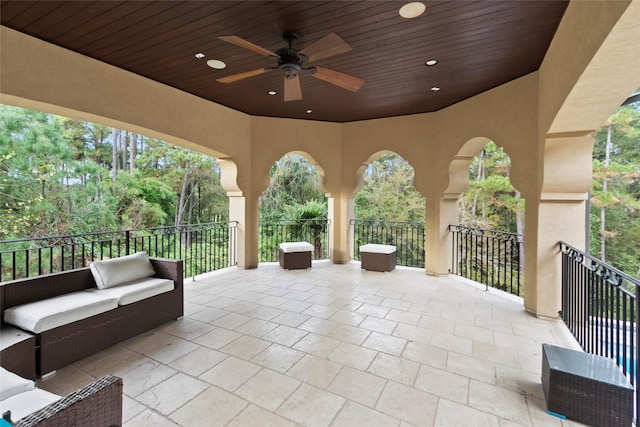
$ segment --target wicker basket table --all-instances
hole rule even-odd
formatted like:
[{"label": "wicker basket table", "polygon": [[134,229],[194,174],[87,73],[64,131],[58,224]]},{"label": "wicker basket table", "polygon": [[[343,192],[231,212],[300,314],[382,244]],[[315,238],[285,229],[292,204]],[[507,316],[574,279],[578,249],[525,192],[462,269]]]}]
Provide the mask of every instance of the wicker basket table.
[{"label": "wicker basket table", "polygon": [[307,242],[287,242],[285,243],[281,243],[279,249],[279,260],[280,266],[284,269],[305,269],[311,267],[311,260],[314,246]]},{"label": "wicker basket table", "polygon": [[36,380],[36,337],[24,331],[5,325],[0,328],[0,366],[24,378],[32,380]]},{"label": "wicker basket table", "polygon": [[633,413],[633,388],[614,360],[599,356],[555,346],[543,343],[542,377],[541,379],[548,410],[586,424],[593,426],[631,426]]},{"label": "wicker basket table", "polygon": [[391,245],[371,244],[366,244],[359,247],[359,249],[361,260],[361,268],[367,270],[382,272],[389,272],[396,268],[396,246]]}]

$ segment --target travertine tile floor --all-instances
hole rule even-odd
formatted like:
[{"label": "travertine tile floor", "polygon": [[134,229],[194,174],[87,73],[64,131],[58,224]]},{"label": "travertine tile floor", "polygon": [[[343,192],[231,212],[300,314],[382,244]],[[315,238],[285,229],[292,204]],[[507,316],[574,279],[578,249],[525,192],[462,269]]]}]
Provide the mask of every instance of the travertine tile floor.
[{"label": "travertine tile floor", "polygon": [[389,273],[362,271],[357,261],[342,266],[315,260],[311,269],[287,271],[274,264],[262,264],[255,270],[230,268],[185,281],[185,317],[59,370],[53,377],[38,383],[40,387],[63,395],[109,372],[124,378],[124,426],[331,426],[335,427],[416,426],[574,426],[579,424],[548,416],[540,383],[542,342],[578,348],[561,321],[540,320],[526,313],[520,299],[452,277],[430,277],[421,270],[400,267]]}]

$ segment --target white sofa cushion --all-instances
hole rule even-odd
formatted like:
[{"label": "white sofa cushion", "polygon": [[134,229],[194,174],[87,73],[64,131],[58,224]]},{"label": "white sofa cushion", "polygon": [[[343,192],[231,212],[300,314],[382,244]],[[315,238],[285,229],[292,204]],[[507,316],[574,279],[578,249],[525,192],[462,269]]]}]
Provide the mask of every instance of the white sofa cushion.
[{"label": "white sofa cushion", "polygon": [[15,422],[34,412],[39,410],[52,403],[58,401],[62,397],[41,389],[34,389],[17,395],[16,395],[0,402],[0,413],[4,413],[6,411],[11,411],[11,419]]},{"label": "white sofa cushion", "polygon": [[369,253],[390,254],[396,252],[396,246],[391,245],[373,244],[366,244],[359,247],[359,252],[362,253],[362,252]]},{"label": "white sofa cushion", "polygon": [[288,242],[280,244],[280,248],[284,253],[303,252],[313,252],[314,248],[313,246],[307,242]]},{"label": "white sofa cushion", "polygon": [[35,388],[34,381],[29,380],[22,377],[1,367],[0,368],[0,402],[12,396],[32,390]]},{"label": "white sofa cushion", "polygon": [[133,303],[173,290],[175,286],[173,280],[161,278],[146,278],[131,283],[110,288],[104,289],[100,289],[94,288],[88,291],[99,295],[103,295],[109,297],[116,298],[120,306]]},{"label": "white sofa cushion", "polygon": [[117,308],[117,299],[112,297],[98,295],[90,292],[79,291],[13,307],[5,310],[4,318],[5,322],[36,334]]},{"label": "white sofa cushion", "polygon": [[90,268],[95,281],[98,288],[102,289],[116,286],[144,278],[153,276],[155,271],[149,259],[148,255],[144,252],[138,252],[134,254],[100,261],[94,261],[90,264]]}]

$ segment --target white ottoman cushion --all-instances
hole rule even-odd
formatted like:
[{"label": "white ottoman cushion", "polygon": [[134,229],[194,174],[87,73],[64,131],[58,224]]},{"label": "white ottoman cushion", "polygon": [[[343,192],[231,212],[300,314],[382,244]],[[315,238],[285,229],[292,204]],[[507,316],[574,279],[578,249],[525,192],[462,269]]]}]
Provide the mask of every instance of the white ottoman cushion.
[{"label": "white ottoman cushion", "polygon": [[307,242],[288,242],[280,244],[280,248],[284,253],[301,252],[313,252],[314,248],[313,246]]},{"label": "white ottoman cushion", "polygon": [[62,397],[41,389],[35,389],[30,391],[13,396],[0,402],[0,412],[11,411],[11,417],[14,422],[19,420],[34,412],[39,410],[57,401]]},{"label": "white ottoman cushion", "polygon": [[133,303],[170,291],[174,290],[174,283],[172,279],[156,278],[146,278],[127,284],[104,289],[100,289],[94,288],[88,291],[99,295],[116,298],[119,306]]},{"label": "white ottoman cushion", "polygon": [[116,298],[97,295],[89,292],[79,291],[47,299],[5,309],[4,320],[5,322],[36,334],[117,308],[118,304]]},{"label": "white ottoman cushion", "polygon": [[0,402],[12,396],[32,390],[35,388],[34,381],[29,380],[19,376],[16,374],[0,367]]},{"label": "white ottoman cushion", "polygon": [[396,246],[391,245],[373,244],[366,244],[359,247],[360,253],[364,252],[367,253],[371,253],[390,254],[396,252]]},{"label": "white ottoman cushion", "polygon": [[153,276],[155,271],[146,253],[144,252],[138,252],[131,255],[99,261],[94,261],[90,264],[90,268],[95,281],[98,288],[102,289],[116,286],[144,278]]}]

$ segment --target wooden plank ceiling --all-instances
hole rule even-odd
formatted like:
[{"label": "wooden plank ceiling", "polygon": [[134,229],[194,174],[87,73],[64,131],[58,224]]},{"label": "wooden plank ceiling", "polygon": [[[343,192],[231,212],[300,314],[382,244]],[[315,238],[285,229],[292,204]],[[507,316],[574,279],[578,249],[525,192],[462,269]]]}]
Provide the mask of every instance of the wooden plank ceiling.
[{"label": "wooden plank ceiling", "polygon": [[[252,115],[343,122],[436,111],[537,70],[541,63],[569,1],[556,0],[426,1],[426,13],[414,19],[403,19],[397,11],[406,2],[390,1],[8,1],[1,0],[0,16],[2,25],[209,100]],[[358,92],[353,93],[307,74],[300,75],[303,100],[283,102],[283,72],[274,71],[229,84],[218,83],[215,79],[243,72],[277,65],[276,58],[266,57],[218,39],[222,35],[235,35],[272,51],[288,46],[281,36],[284,31],[296,31],[299,37],[292,47],[302,49],[331,32],[338,33],[354,50],[321,60],[312,64],[362,78],[366,82]],[[223,60],[228,66],[218,71],[205,65],[208,59]],[[426,67],[425,60],[438,59],[438,65]],[[196,59],[196,53],[204,53],[204,59]]]}]

